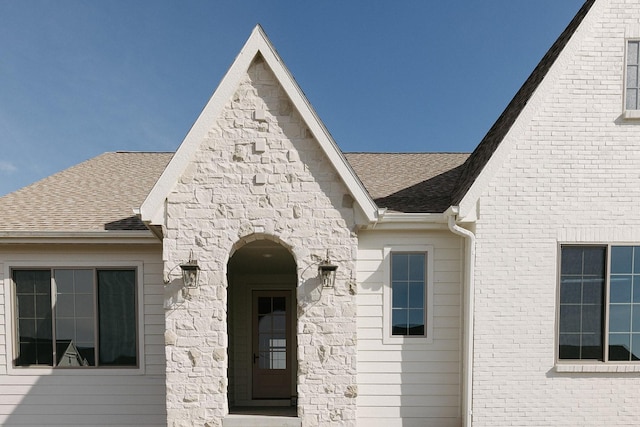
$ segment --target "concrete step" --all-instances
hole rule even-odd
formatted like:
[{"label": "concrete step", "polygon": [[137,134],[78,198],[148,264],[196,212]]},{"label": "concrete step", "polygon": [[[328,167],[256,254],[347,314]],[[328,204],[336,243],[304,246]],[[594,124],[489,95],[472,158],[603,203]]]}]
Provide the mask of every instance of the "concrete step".
[{"label": "concrete step", "polygon": [[296,417],[276,416],[257,415],[237,414],[228,414],[223,420],[223,427],[302,427],[301,419]]}]

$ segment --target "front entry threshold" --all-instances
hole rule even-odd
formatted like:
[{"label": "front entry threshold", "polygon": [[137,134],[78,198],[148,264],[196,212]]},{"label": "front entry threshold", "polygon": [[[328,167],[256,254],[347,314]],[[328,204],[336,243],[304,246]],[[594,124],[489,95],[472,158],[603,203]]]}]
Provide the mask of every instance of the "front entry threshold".
[{"label": "front entry threshold", "polygon": [[223,427],[302,427],[301,419],[296,416],[296,407],[242,407],[240,408],[232,408],[231,413],[223,419]]}]

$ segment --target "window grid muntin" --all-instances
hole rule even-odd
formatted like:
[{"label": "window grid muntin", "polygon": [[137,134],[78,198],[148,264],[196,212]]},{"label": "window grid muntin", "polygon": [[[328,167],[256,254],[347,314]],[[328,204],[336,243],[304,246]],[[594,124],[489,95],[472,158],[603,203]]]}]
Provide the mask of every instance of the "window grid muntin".
[{"label": "window grid muntin", "polygon": [[[617,261],[612,259],[612,255],[613,249],[626,247],[633,249],[632,261],[633,265],[633,272],[634,280],[637,273],[639,279],[638,294],[637,301],[635,295],[635,280],[632,284],[631,297],[631,304],[635,306],[635,310],[630,311],[630,322],[636,322],[640,327],[640,271],[635,269],[640,269],[640,245],[608,244],[561,244],[560,249],[561,253],[564,248],[571,247],[585,248],[592,247],[604,247],[606,251],[605,257],[606,261],[605,268],[605,287],[603,307],[604,324],[603,333],[603,354],[600,360],[605,363],[610,362],[621,363],[628,362],[630,363],[635,362],[630,355],[631,360],[624,360],[610,359],[610,330],[611,282],[612,276],[616,277],[617,273],[612,273],[612,265]],[[634,337],[630,337],[630,348],[632,352],[635,346],[640,353],[640,329],[632,328],[631,334],[638,334]],[[560,340],[560,324],[561,320],[559,314],[558,321],[558,345],[555,350],[559,352]],[[563,362],[567,362],[580,359],[562,359],[558,352],[558,359]],[[562,269],[560,264],[559,273],[559,279],[561,283]],[[560,300],[561,286],[559,286],[559,302]],[[632,318],[636,314],[638,315],[637,319]],[[635,337],[638,341],[633,340]]]},{"label": "window grid muntin", "polygon": [[[558,356],[560,360],[601,360],[604,346],[604,314],[602,309],[604,301],[604,295],[606,284],[606,258],[607,252],[605,246],[565,245],[561,247],[561,254],[559,315]],[[562,272],[569,254],[567,253],[573,250],[580,250],[580,266],[579,271]],[[599,324],[589,330],[585,330],[585,310],[599,307]],[[568,293],[566,287],[579,282],[580,290],[579,301],[563,301],[563,297]],[[585,297],[585,287],[594,282],[600,282],[597,292],[599,301],[593,301],[594,296]],[[566,353],[569,349],[562,347],[571,342],[570,338],[578,339],[577,351],[578,357],[568,357]],[[591,257],[599,251],[601,257],[599,271],[594,270],[594,264],[587,264],[588,259],[586,251],[591,251]],[[563,316],[563,311],[565,314],[570,310],[578,313],[577,328],[571,329],[571,325],[565,324],[572,319]],[[587,338],[593,338],[589,344]]]},{"label": "window grid muntin", "polygon": [[[612,245],[610,252],[610,262],[612,266],[609,276],[608,309],[607,317],[608,321],[606,355],[608,361],[639,361],[640,349],[640,301],[635,302],[636,286],[640,295],[640,246],[622,245]],[[614,271],[614,252],[620,252],[625,250],[629,251],[628,270],[624,271]],[[613,283],[625,277],[629,279],[629,291],[627,295],[628,301],[621,301],[621,295],[613,295],[614,287]],[[613,322],[613,317],[616,312],[621,313],[626,319],[625,330],[620,330],[617,322]],[[627,350],[628,356],[624,357],[621,356],[622,349],[614,349],[613,345],[620,345],[627,342]],[[638,355],[634,355],[634,348],[638,348]],[[616,259],[616,265],[620,262]]]},{"label": "window grid muntin", "polygon": [[625,94],[625,108],[628,110],[636,110],[640,109],[640,40],[627,40],[626,59]]},{"label": "window grid muntin", "polygon": [[[427,325],[426,301],[427,293],[427,253],[421,251],[411,252],[391,251],[391,258],[390,278],[391,288],[391,335],[397,337],[426,337]],[[402,271],[394,261],[401,259],[398,257],[406,257],[406,271]],[[402,333],[396,325],[400,317],[404,317],[406,326]],[[421,268],[412,269],[412,258],[414,262],[419,259],[422,264]],[[412,287],[415,293],[418,286],[420,289],[418,297],[412,299]],[[421,322],[414,327],[410,327],[412,320]],[[406,295],[402,295],[400,291],[401,286],[406,289]],[[404,301],[398,301],[398,297],[403,297]]]},{"label": "window grid muntin", "polygon": [[[94,301],[94,331],[96,346],[96,360],[99,348],[99,334],[100,326],[98,322],[98,272],[115,270],[128,272],[132,274],[133,282],[133,299],[132,304],[134,308],[133,321],[133,327],[135,331],[135,364],[101,365],[97,362],[92,368],[108,369],[113,368],[140,368],[142,360],[140,356],[141,344],[140,340],[139,317],[138,285],[139,279],[138,268],[128,265],[120,267],[55,267],[51,268],[43,267],[32,267],[28,265],[10,268],[15,297],[14,305],[16,314],[13,316],[17,323],[14,327],[16,334],[14,342],[19,345],[14,350],[16,364],[12,366],[19,368],[27,368],[31,366],[48,367],[55,369],[69,369],[56,364],[56,337],[55,310],[57,291],[54,276],[56,270],[91,270],[93,277]],[[18,323],[19,310],[17,296],[17,285],[15,279],[16,272],[33,272],[46,271],[50,277],[50,300],[51,334],[52,338],[50,354],[53,362],[49,364],[34,364],[22,365],[18,363],[20,353],[20,335]]]}]

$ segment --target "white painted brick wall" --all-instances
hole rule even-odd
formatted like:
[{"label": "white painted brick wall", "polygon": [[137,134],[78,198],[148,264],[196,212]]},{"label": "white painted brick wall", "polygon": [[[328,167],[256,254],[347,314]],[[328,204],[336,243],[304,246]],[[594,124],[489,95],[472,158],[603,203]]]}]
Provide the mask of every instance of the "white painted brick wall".
[{"label": "white painted brick wall", "polygon": [[[168,199],[164,254],[167,270],[187,259],[192,248],[201,266],[201,289],[192,292],[191,298],[172,306],[166,313],[167,331],[176,335],[175,344],[167,345],[167,401],[169,426],[219,425],[227,410],[227,348],[226,326],[227,293],[226,264],[233,251],[255,237],[271,236],[290,248],[296,260],[299,280],[298,297],[298,350],[298,407],[304,426],[355,425],[356,411],[354,397],[345,395],[349,386],[356,385],[356,347],[355,296],[349,292],[348,284],[357,250],[356,236],[351,232],[355,223],[353,208],[342,208],[342,199],[347,190],[265,63],[259,57],[251,66],[232,99],[228,103]],[[317,262],[324,256],[329,248],[331,260],[339,265],[335,289],[317,290]],[[199,363],[194,364],[188,355],[196,349],[200,352]],[[320,345],[326,348],[327,360],[320,360],[317,349]],[[255,120],[255,109],[264,110],[265,120]],[[308,324],[316,324],[318,328],[304,328]]]},{"label": "white painted brick wall", "polygon": [[621,120],[625,37],[640,18],[640,1],[598,0],[592,11],[592,19],[567,50],[575,50],[575,57],[563,58],[536,95],[542,102],[532,101],[531,121],[516,124],[515,144],[480,200],[480,218],[477,224],[477,240],[474,384],[474,426],[609,426],[637,425],[640,418],[640,374],[558,373],[554,369],[558,244],[562,242],[640,242],[640,123]]}]

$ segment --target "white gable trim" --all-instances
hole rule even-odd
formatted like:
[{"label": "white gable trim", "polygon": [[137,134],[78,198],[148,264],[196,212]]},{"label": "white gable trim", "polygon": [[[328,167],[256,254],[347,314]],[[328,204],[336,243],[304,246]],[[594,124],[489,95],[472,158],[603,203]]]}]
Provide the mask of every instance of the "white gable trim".
[{"label": "white gable trim", "polygon": [[364,216],[365,225],[376,221],[378,208],[342,154],[337,145],[269,41],[261,27],[257,25],[211,98],[190,130],[168,165],[141,206],[140,211],[141,218],[145,223],[153,225],[163,225],[165,218],[165,201],[168,195],[186,168],[200,144],[205,138],[210,127],[234,93],[256,55],[261,54],[309,128],[355,200]]},{"label": "white gable trim", "polygon": [[502,140],[499,145],[462,199],[459,204],[459,217],[461,222],[474,222],[477,218],[477,204],[482,194],[487,188],[490,182],[506,160],[511,150],[526,130],[532,119],[546,101],[549,93],[554,87],[556,82],[566,68],[569,61],[575,57],[582,42],[590,33],[590,29],[603,13],[603,1],[596,1],[582,21],[548,71],[543,80],[532,95],[512,126]]}]

